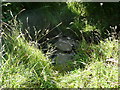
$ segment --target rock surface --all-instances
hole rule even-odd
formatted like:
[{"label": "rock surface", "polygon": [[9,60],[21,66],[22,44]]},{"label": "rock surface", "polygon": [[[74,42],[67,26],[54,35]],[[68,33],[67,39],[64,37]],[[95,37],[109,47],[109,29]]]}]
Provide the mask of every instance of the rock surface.
[{"label": "rock surface", "polygon": [[55,44],[58,49],[64,51],[72,51],[72,47],[74,43],[75,42],[68,37],[62,37],[60,38],[59,38],[57,42]]},{"label": "rock surface", "polygon": [[63,65],[67,64],[72,61],[74,60],[72,59],[75,54],[75,53],[73,49],[73,48],[76,44],[74,40],[69,37],[59,37],[55,44],[56,48],[57,46],[56,51],[53,55],[52,60],[54,64],[59,65]]},{"label": "rock surface", "polygon": [[54,62],[58,65],[68,63],[70,61],[72,61],[72,56],[73,58],[74,53],[66,54],[68,53],[57,53],[55,59],[54,57]]}]

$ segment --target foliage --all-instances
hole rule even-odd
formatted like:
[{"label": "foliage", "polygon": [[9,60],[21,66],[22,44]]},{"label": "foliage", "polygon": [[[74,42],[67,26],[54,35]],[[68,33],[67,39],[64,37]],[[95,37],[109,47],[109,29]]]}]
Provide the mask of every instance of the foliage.
[{"label": "foliage", "polygon": [[118,40],[112,40],[109,38],[104,41],[100,41],[100,43],[98,45],[86,43],[86,41],[79,42],[81,43],[80,44],[77,50],[77,54],[75,55],[74,59],[76,59],[76,66],[80,66],[81,62],[82,64],[82,66],[92,62],[99,61],[104,61],[104,63],[106,59],[111,58],[115,58],[113,59],[118,60],[119,57],[118,52],[119,48],[118,50],[119,46],[118,48],[119,43],[118,45]]},{"label": "foliage", "polygon": [[[108,30],[110,26],[112,26],[119,25],[120,17],[120,12],[119,7],[120,9],[120,4],[118,3],[96,3],[98,2],[94,3],[88,3],[82,2],[84,3],[78,2],[74,2],[72,3],[68,3],[68,7],[75,13],[77,14],[77,15],[74,22],[72,23],[72,27],[74,30],[74,31],[78,32],[82,30],[82,31],[86,31],[86,28],[88,25],[94,27],[90,29],[87,30],[89,30],[93,29],[93,30],[97,29],[100,30],[101,34],[101,35],[103,38],[107,37],[108,33],[105,31]],[[86,24],[87,21],[87,26]]]},{"label": "foliage", "polygon": [[16,15],[22,10],[23,6],[20,2],[11,2],[13,3],[9,2],[3,2],[2,5],[2,19],[4,22],[8,22],[9,20],[14,19],[12,18],[16,16],[14,15]]},{"label": "foliage", "polygon": [[[6,3],[6,5],[11,7],[4,8],[3,11],[3,21],[8,22],[6,23],[2,22],[4,30],[2,33],[3,37],[3,51],[2,64],[0,70],[1,75],[0,76],[0,82],[1,88],[57,88],[111,88],[118,88],[118,68],[117,64],[107,63],[106,64],[106,59],[108,59],[112,58],[116,60],[120,59],[119,58],[119,41],[114,38],[115,37],[110,37],[105,39],[99,40],[100,42],[96,44],[92,43],[94,42],[88,43],[87,40],[84,38],[88,37],[89,38],[91,34],[90,33],[96,31],[94,30],[99,30],[96,32],[101,32],[100,36],[106,32],[102,32],[107,28],[108,28],[111,23],[110,21],[114,18],[114,13],[113,13],[115,10],[115,18],[119,18],[119,9],[115,9],[120,7],[117,3],[111,4],[103,3],[103,7],[102,5],[101,7],[99,3],[79,3],[75,2],[73,3],[69,3],[67,4],[70,10],[73,12],[71,16],[73,22],[69,23],[71,20],[66,20],[68,21],[64,22],[63,29],[67,29],[68,31],[71,30],[75,33],[78,38],[82,38],[79,42],[79,47],[75,50],[76,54],[74,58],[73,56],[74,62],[67,63],[65,67],[60,66],[56,67],[55,67],[51,64],[51,60],[48,59],[47,55],[47,53],[45,57],[41,49],[35,48],[37,44],[33,44],[26,40],[22,32],[21,31],[21,26],[16,22],[16,18],[13,17],[18,13],[21,8],[25,7],[25,3],[14,3]],[[69,19],[68,14],[64,13],[67,11],[70,15],[71,13],[66,6],[65,7],[61,9],[58,13],[60,14],[60,18],[64,19]],[[53,4],[54,3],[48,4],[42,3],[40,7],[46,6],[50,6],[50,10],[53,10],[53,6],[57,7],[56,11],[66,4],[63,4],[57,3],[57,5]],[[53,68],[59,68],[63,70],[64,71],[64,69],[68,68],[69,70],[64,72],[65,73],[60,73]],[[120,20],[119,19],[114,21],[112,25],[117,25]],[[19,6],[18,6],[14,13],[12,13],[15,8],[17,5],[21,5]],[[26,6],[26,9],[32,9],[32,8]],[[106,21],[108,17],[112,17],[106,22],[104,21]],[[48,53],[52,53],[49,50],[48,51]],[[34,8],[38,8],[37,5],[36,7],[32,7]],[[5,3],[2,4],[5,5]],[[29,6],[30,2],[28,5]],[[2,6],[5,7],[7,6]]]},{"label": "foliage", "polygon": [[75,13],[84,17],[88,14],[85,12],[85,10],[87,3],[81,3],[83,2],[76,3],[78,2],[71,2],[73,3],[69,2],[71,3],[67,3],[69,8]]},{"label": "foliage", "polygon": [[[51,66],[49,64],[50,62],[44,57],[42,53],[35,48],[31,46],[30,46],[26,43],[20,37],[16,39],[16,38],[12,37],[14,38],[12,39],[9,37],[8,41],[13,45],[15,45],[13,49],[11,49],[11,52],[9,52],[10,50],[6,48],[8,50],[7,53],[7,59],[4,58],[3,63],[0,70],[1,73],[2,83],[1,82],[2,87],[7,87],[18,88],[22,87],[23,88],[31,87],[36,88],[36,87],[41,88],[45,88],[45,87],[49,88],[53,88],[57,86],[59,88],[63,88],[61,87],[68,88],[117,88],[118,86],[118,79],[117,73],[118,75],[118,69],[117,65],[107,64],[105,63],[105,59],[108,58],[113,58],[118,59],[118,44],[116,40],[110,41],[109,39],[103,42],[102,40],[99,45],[95,45],[93,44],[89,45],[84,41],[81,43],[75,58],[73,59],[77,59],[75,63],[74,61],[74,70],[68,73],[64,73],[64,75],[63,75],[59,73],[55,75],[53,75],[54,73],[52,70]],[[84,68],[78,68],[79,65],[81,65],[81,62],[84,66]],[[9,45],[9,43],[6,43],[6,45]]]},{"label": "foliage", "polygon": [[118,71],[118,67],[116,66],[108,65],[102,62],[96,61],[97,62],[92,62],[92,63],[86,66],[84,70],[81,69],[77,69],[73,71],[68,74],[63,75],[65,76],[61,76],[58,78],[58,82],[57,84],[58,88],[64,88],[62,87],[67,88],[118,88],[118,75],[117,77]]},{"label": "foliage", "polygon": [[5,33],[4,34],[4,41],[5,53],[5,57],[3,57],[3,62],[0,70],[1,74],[1,78],[2,82],[1,81],[2,88],[8,88],[6,87],[13,88],[20,88],[29,87],[38,88],[36,87],[43,88],[49,88],[54,86],[53,84],[54,82],[53,77],[52,77],[54,73],[53,72],[50,60],[46,57],[45,57],[41,51],[41,50],[36,49],[34,46],[30,46],[25,40],[21,34],[19,35],[16,31],[18,30],[16,30],[12,32],[12,35]]}]

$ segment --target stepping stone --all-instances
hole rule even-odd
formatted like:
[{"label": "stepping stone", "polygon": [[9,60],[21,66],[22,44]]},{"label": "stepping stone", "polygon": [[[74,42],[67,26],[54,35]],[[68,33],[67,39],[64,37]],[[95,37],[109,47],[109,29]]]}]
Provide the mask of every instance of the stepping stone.
[{"label": "stepping stone", "polygon": [[72,51],[72,41],[66,38],[59,38],[59,39],[55,44],[58,49],[64,51]]},{"label": "stepping stone", "polygon": [[74,56],[74,53],[69,54],[63,53],[57,53],[56,57],[54,59],[55,63],[58,65],[66,64],[71,61],[72,61],[72,57]]}]

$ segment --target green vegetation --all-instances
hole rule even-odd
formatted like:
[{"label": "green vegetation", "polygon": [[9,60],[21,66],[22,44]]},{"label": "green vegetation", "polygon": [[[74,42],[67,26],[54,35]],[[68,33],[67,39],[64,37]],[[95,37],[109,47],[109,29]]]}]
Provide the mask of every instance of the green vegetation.
[{"label": "green vegetation", "polygon": [[70,73],[63,76],[59,76],[57,86],[60,88],[64,88],[62,87],[67,88],[118,88],[118,75],[117,77],[118,71],[118,67],[116,66],[108,65],[104,63],[101,60],[101,62],[96,60],[96,62],[91,62],[91,64],[87,65],[86,65],[85,69],[77,69],[71,72]]},{"label": "green vegetation", "polygon": [[4,34],[5,35],[4,39],[5,38],[4,42],[6,54],[5,52],[5,58],[3,58],[1,69],[0,68],[1,73],[1,77],[0,77],[2,81],[1,83],[2,87],[17,88],[22,87],[20,88],[30,87],[37,88],[37,87],[41,88],[45,87],[44,88],[52,87],[55,86],[51,83],[54,83],[53,78],[53,73],[54,75],[50,61],[47,57],[44,56],[42,52],[38,49],[34,48],[36,47],[31,46],[26,42],[25,41],[20,35],[18,36],[17,37],[16,32],[14,32],[13,36],[8,35]]},{"label": "green vegetation", "polygon": [[[2,63],[0,67],[0,84],[1,88],[117,88],[119,87],[118,76],[118,63],[111,61],[107,62],[106,60],[108,59],[112,59],[118,62],[119,57],[119,48],[118,46],[120,45],[119,40],[115,35],[110,37],[111,33],[110,32],[112,31],[109,31],[110,35],[107,34],[105,30],[109,30],[109,28],[108,28],[111,24],[106,22],[106,24],[98,21],[104,18],[99,16],[99,12],[95,14],[96,16],[94,19],[91,15],[94,11],[99,10],[104,10],[108,9],[108,13],[114,8],[109,9],[104,7],[106,9],[102,9],[99,3],[95,4],[96,3],[68,3],[60,4],[62,3],[57,3],[57,7],[54,3],[48,4],[50,3],[39,3],[40,7],[49,7],[52,11],[53,5],[58,10],[61,8],[60,12],[62,12],[61,19],[64,15],[67,16],[64,9],[65,10],[70,13],[72,13],[71,17],[73,21],[69,22],[65,22],[65,25],[60,26],[63,29],[68,28],[74,32],[76,36],[79,40],[79,42],[78,46],[76,50],[76,55],[73,57],[74,61],[69,63],[64,66],[66,67],[60,66],[56,66],[55,68],[51,61],[48,57],[48,55],[43,53],[41,49],[36,48],[35,44],[32,44],[27,40],[26,39],[21,31],[21,26],[16,20],[14,17],[19,11],[26,4],[20,3],[4,3],[3,5],[6,5],[6,8],[3,6],[3,16],[8,15],[8,19],[7,17],[3,17],[3,24],[2,22],[3,27],[2,36],[3,36],[2,41],[2,52],[3,54],[2,59]],[[99,33],[100,37],[98,40],[97,44],[93,42],[89,42],[88,38],[91,37],[91,32],[92,32],[95,31]],[[119,14],[119,10],[115,10],[115,13],[116,17],[114,18],[118,18]],[[119,19],[118,20],[114,22],[115,21],[111,22],[116,25],[120,24]],[[18,8],[17,9],[14,13],[9,13],[14,11],[13,7],[14,5]],[[27,9],[37,8],[37,6],[35,7],[30,8],[29,3],[27,4],[29,7],[26,6]],[[119,5],[117,7],[118,9],[120,5],[114,3],[113,5]],[[113,4],[104,4],[109,6],[108,7]],[[65,33],[66,32],[69,32],[68,29],[66,29]],[[11,5],[11,8],[7,7],[7,6]],[[6,12],[8,8],[10,11]],[[103,13],[107,16],[109,14]],[[48,51],[48,53],[52,53],[49,50]],[[109,23],[112,19],[113,18],[110,18],[110,19]],[[66,17],[66,20],[70,18]],[[87,8],[91,7],[89,10]],[[106,21],[106,17],[105,15],[105,19]],[[62,5],[64,8],[61,7]],[[18,7],[16,6],[19,5]]]},{"label": "green vegetation", "polygon": [[[2,65],[0,70],[1,74],[0,79],[1,77],[1,84],[3,89],[3,87],[16,88],[29,88],[27,87],[36,88],[63,88],[61,87],[68,88],[117,88],[118,86],[118,66],[110,63],[108,65],[105,61],[106,58],[111,58],[111,57],[117,60],[118,60],[118,41],[114,40],[113,41],[107,40],[105,42],[101,41],[102,42],[98,45],[88,45],[84,40],[80,45],[78,49],[78,52],[75,57],[75,63],[74,61],[72,65],[72,69],[74,66],[74,70],[63,74],[59,73],[55,73],[58,71],[55,71],[49,60],[44,56],[40,50],[32,46],[29,46],[27,42],[20,37],[12,36],[6,36],[5,42],[6,48],[5,48],[7,52],[5,56],[8,58],[3,58],[3,60]],[[66,69],[64,67],[60,67],[63,68],[62,70]],[[79,66],[85,66],[81,68]]]},{"label": "green vegetation", "polygon": [[[111,63],[107,64],[105,60],[107,59],[105,58],[113,58],[117,60],[118,60],[118,41],[114,40],[113,41],[109,40],[104,41],[106,42],[101,41],[100,44],[96,45],[93,44],[91,45],[86,44],[84,40],[78,49],[78,52],[75,57],[77,60],[74,62],[75,64],[76,69],[62,76],[59,76],[57,85],[58,85],[59,88],[65,87],[66,88],[118,88],[118,67],[116,63],[115,65]],[[84,68],[79,68],[81,63],[83,64],[80,66],[84,66]]]}]

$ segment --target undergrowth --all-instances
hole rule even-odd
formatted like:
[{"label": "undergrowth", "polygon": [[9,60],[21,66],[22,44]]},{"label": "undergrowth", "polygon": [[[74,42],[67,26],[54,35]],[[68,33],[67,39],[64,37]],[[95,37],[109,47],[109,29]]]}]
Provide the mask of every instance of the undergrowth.
[{"label": "undergrowth", "polygon": [[67,88],[118,88],[118,68],[117,66],[113,66],[108,64],[108,65],[102,62],[98,61],[94,62],[90,63],[92,64],[86,65],[85,69],[77,69],[73,71],[72,71],[68,74],[63,75],[65,76],[59,76],[58,82],[57,84],[58,88],[64,88],[62,87]]},{"label": "undergrowth", "polygon": [[[75,55],[74,60],[72,68],[74,67],[75,68],[71,70],[73,71],[64,72],[64,74],[58,72],[54,70],[49,59],[46,57],[44,55],[41,51],[33,46],[30,46],[25,40],[22,35],[17,34],[17,32],[13,32],[12,36],[9,35],[4,33],[4,42],[5,54],[2,61],[2,65],[0,70],[1,76],[0,75],[1,84],[2,88],[49,88],[76,88],[117,88],[118,86],[118,68],[117,64],[107,63],[106,64],[106,59],[113,58],[118,61],[118,40],[113,39],[115,40],[106,39],[105,41],[101,41],[98,45],[93,44],[89,44],[85,41],[84,40],[80,42],[79,47],[78,46],[76,57]],[[64,67],[60,67],[63,68],[64,71]],[[85,66],[83,67],[80,66]]]},{"label": "undergrowth", "polygon": [[[36,48],[33,44],[30,45],[26,40],[21,32],[19,32],[21,28],[19,26],[16,22],[10,22],[10,24],[14,24],[16,25],[12,25],[11,29],[5,28],[3,32],[2,31],[3,39],[3,47],[2,45],[3,50],[2,63],[0,67],[0,84],[1,88],[118,88],[119,85],[118,80],[118,64],[111,61],[108,64],[105,60],[110,59],[117,61],[118,63],[119,56],[119,41],[114,38],[107,38],[103,40],[100,40],[99,44],[89,43],[84,39],[80,41],[79,40],[79,45],[76,51],[76,55],[73,57],[74,61],[73,62],[69,64],[68,62],[67,67],[67,69],[71,69],[63,73],[59,73],[61,72],[55,70],[53,65],[51,64],[51,60],[46,56],[44,54],[41,49]],[[79,23],[81,19],[80,20],[76,20],[74,24],[73,22],[73,27],[84,30],[86,32],[92,29],[96,29],[96,26],[92,25],[90,25],[86,22],[87,23],[83,22]],[[75,13],[81,14],[82,17],[86,16],[85,12],[81,10],[81,12],[75,8]],[[62,71],[64,71],[65,67],[60,67]],[[81,4],[81,8],[82,6],[84,4]],[[83,9],[85,9],[84,6]]]},{"label": "undergrowth", "polygon": [[54,81],[53,78],[54,74],[52,68],[50,60],[46,57],[44,55],[41,51],[42,50],[39,50],[34,47],[29,45],[22,37],[21,35],[17,36],[16,32],[15,31],[11,37],[9,34],[4,34],[4,46],[5,50],[4,53],[5,55],[3,57],[1,69],[0,68],[1,76],[0,75],[1,84],[2,88],[25,88],[29,87],[34,88],[51,88],[56,85],[53,85]]},{"label": "undergrowth", "polygon": [[118,49],[118,40],[113,39],[115,40],[106,39],[105,41],[99,41],[101,42],[97,45],[91,44],[86,43],[86,41],[82,41],[79,46],[78,51],[74,59],[76,59],[74,62],[73,61],[75,69],[74,70],[65,74],[61,76],[60,75],[58,79],[57,86],[60,88],[94,88],[118,88],[118,63],[116,64],[111,62],[107,63],[106,60],[111,58],[117,61],[117,63],[119,58]]},{"label": "undergrowth", "polygon": [[104,61],[109,58],[113,58],[117,60],[118,60],[119,56],[118,58],[118,49],[119,51],[118,47],[119,49],[118,45],[119,47],[118,42],[119,41],[115,39],[111,40],[109,37],[108,39],[103,40],[105,41],[100,41],[100,43],[96,45],[97,44],[88,43],[84,40],[80,42],[79,46],[77,50],[78,53],[76,54],[75,58],[78,59],[78,62],[82,62],[85,63],[87,62],[92,63],[89,61],[94,61],[98,60],[100,61]]}]

